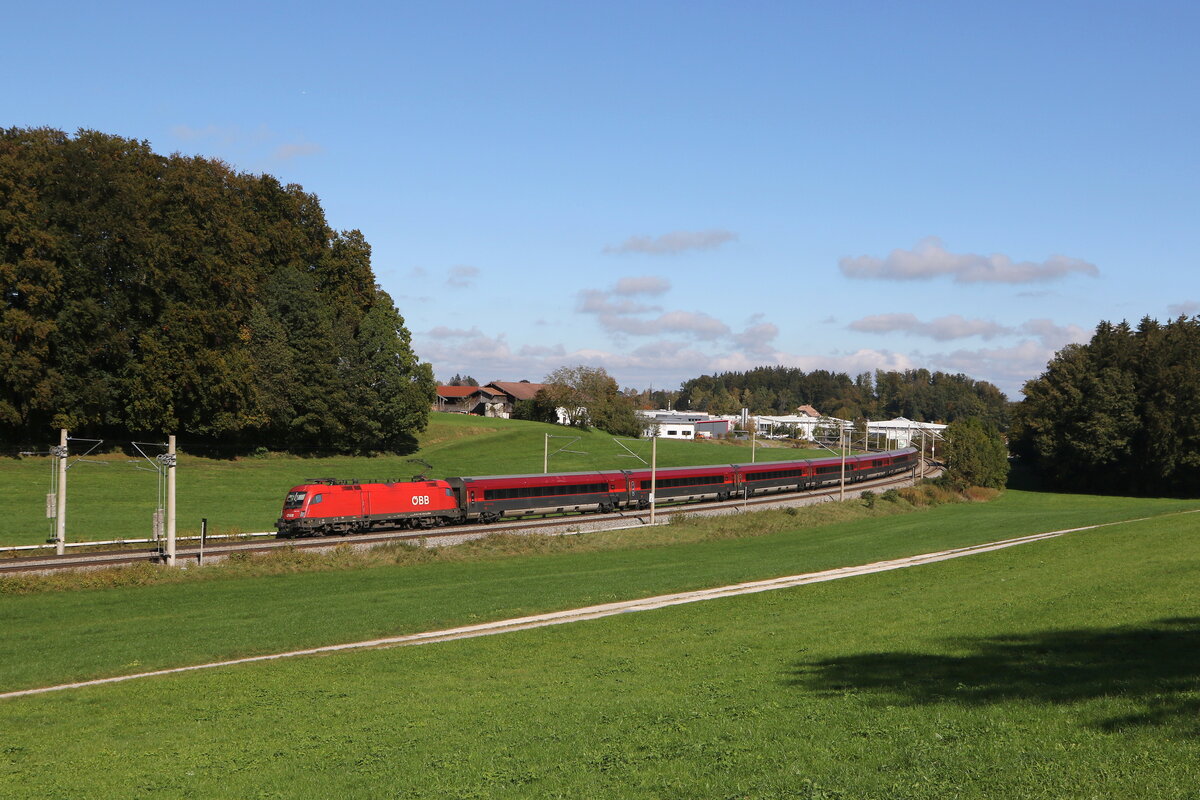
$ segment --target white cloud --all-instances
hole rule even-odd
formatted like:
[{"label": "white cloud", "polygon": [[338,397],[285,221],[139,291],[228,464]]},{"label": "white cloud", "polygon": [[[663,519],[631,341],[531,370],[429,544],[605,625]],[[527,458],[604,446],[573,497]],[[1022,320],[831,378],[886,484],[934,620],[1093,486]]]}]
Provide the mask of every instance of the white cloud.
[{"label": "white cloud", "polygon": [[518,352],[518,356],[525,357],[543,358],[550,357],[560,358],[566,355],[565,348],[560,344],[551,346],[527,345],[521,347]]},{"label": "white cloud", "polygon": [[451,268],[448,273],[446,284],[456,288],[467,288],[473,285],[474,279],[480,274],[480,270],[476,267],[464,265],[459,265]]},{"label": "white cloud", "polygon": [[917,364],[907,355],[886,350],[860,349],[848,354],[818,355],[799,355],[779,354],[779,363],[784,366],[798,367],[809,371],[820,369],[845,373],[852,376],[864,372],[871,372],[875,370],[898,371],[915,368]]},{"label": "white cloud", "polygon": [[177,138],[187,141],[210,140],[225,144],[233,143],[245,137],[239,128],[232,126],[219,126],[212,124],[201,127],[195,127],[184,124],[172,126],[171,133]]},{"label": "white cloud", "polygon": [[762,322],[747,327],[742,333],[733,335],[732,339],[735,344],[745,352],[757,355],[765,355],[773,352],[773,342],[778,337],[779,329],[777,325],[767,322]]},{"label": "white cloud", "polygon": [[625,295],[645,294],[656,295],[663,294],[670,289],[671,285],[667,279],[656,276],[642,276],[640,277],[624,277],[619,279],[614,289],[614,294]]},{"label": "white cloud", "polygon": [[924,322],[911,313],[894,313],[868,316],[850,323],[847,327],[852,330],[870,333],[890,333],[899,332],[933,339],[939,341],[947,341],[975,336],[988,340],[1002,336],[1027,335],[1037,337],[1045,347],[1057,349],[1071,342],[1086,342],[1089,337],[1087,331],[1075,325],[1058,325],[1047,319],[1031,319],[1015,327],[1002,325],[988,320],[968,319],[956,314]]},{"label": "white cloud", "polygon": [[444,326],[438,326],[427,332],[428,335],[439,339],[452,338],[474,338],[483,336],[482,332],[476,327],[469,329],[455,329]]},{"label": "white cloud", "polygon": [[845,257],[839,260],[839,268],[846,277],[862,279],[905,280],[924,280],[942,276],[951,276],[958,283],[1029,283],[1056,280],[1073,273],[1079,273],[1095,277],[1100,273],[1095,265],[1077,258],[1055,255],[1042,262],[1016,262],[1006,255],[955,254],[945,249],[940,239],[929,237],[921,241],[911,250],[894,250],[884,259],[869,256]]},{"label": "white cloud", "polygon": [[[540,380],[559,366],[581,364],[606,368],[622,386],[673,388],[691,377],[728,371],[744,371],[762,366],[785,366],[811,371],[821,369],[853,375],[877,370],[900,371],[921,367],[966,375],[995,384],[1013,399],[1025,381],[1040,374],[1057,348],[1030,337],[1010,347],[953,350],[949,352],[911,353],[866,348],[844,353],[793,353],[743,340],[744,346],[720,347],[716,341],[700,344],[659,337],[624,352],[587,348],[571,350],[559,344],[524,345],[514,350],[503,335],[489,336],[475,327],[466,330],[438,327],[414,337],[419,357],[432,362],[438,375],[470,374],[481,380]],[[1047,337],[1072,331],[1072,327],[1044,326],[1039,322],[1033,325]],[[773,333],[763,328],[757,332],[765,339]],[[741,336],[750,335],[756,326],[749,326]]]},{"label": "white cloud", "polygon": [[600,290],[584,290],[579,293],[578,310],[583,313],[606,315],[625,315],[661,311],[661,307],[642,304],[629,300],[614,301],[610,299],[610,293]]},{"label": "white cloud", "polygon": [[283,144],[277,147],[274,153],[274,157],[281,160],[290,160],[294,158],[318,154],[323,152],[323,148],[318,144],[305,142]]},{"label": "white cloud", "polygon": [[[685,335],[704,340],[713,340],[730,334],[729,326],[704,312],[668,311],[650,319],[640,315],[661,311],[661,307],[647,305],[626,299],[614,300],[611,295],[622,290],[619,282],[618,288],[611,292],[600,290],[584,290],[579,293],[578,310],[582,313],[595,315],[601,327],[609,333],[637,336],[656,336],[673,333]],[[665,292],[669,284],[660,279],[624,279],[632,282],[625,286],[624,294]]]},{"label": "white cloud", "polygon": [[949,315],[924,323],[911,313],[895,313],[868,316],[850,323],[847,328],[860,332],[881,333],[902,332],[912,335],[926,337],[941,341],[978,336],[985,339],[1013,333],[1013,329],[990,321],[975,319],[967,319],[959,315]]},{"label": "white cloud", "polygon": [[1200,314],[1200,302],[1194,301],[1185,301],[1177,304],[1172,304],[1168,306],[1169,312],[1174,316],[1190,316]]},{"label": "white cloud", "polygon": [[1028,338],[1010,347],[971,350],[961,349],[946,353],[927,354],[919,358],[927,368],[953,373],[964,373],[977,380],[985,380],[996,385],[1011,399],[1019,399],[1018,394],[1025,381],[1040,375],[1057,349]]},{"label": "white cloud", "polygon": [[267,155],[262,148],[270,148],[270,159],[277,161],[286,161],[301,157],[315,155],[325,151],[320,144],[304,141],[286,141],[284,136],[263,125],[248,129],[236,125],[224,126],[213,124],[198,127],[179,123],[171,128],[171,135],[181,141],[202,143],[218,149],[235,151],[243,158],[256,152],[258,158]]},{"label": "white cloud", "polygon": [[700,231],[677,231],[654,237],[639,235],[630,237],[618,245],[607,245],[602,252],[614,254],[635,253],[658,255],[667,254],[676,254],[693,250],[712,250],[738,238],[736,233],[720,229]]},{"label": "white cloud", "polygon": [[1083,328],[1073,325],[1060,326],[1047,319],[1033,319],[1023,323],[1020,327],[1021,332],[1038,338],[1043,346],[1055,352],[1070,343],[1085,343],[1090,340],[1090,333]]},{"label": "white cloud", "polygon": [[725,323],[702,312],[673,311],[665,313],[654,319],[643,319],[627,316],[611,314],[603,314],[598,317],[601,326],[610,332],[641,336],[650,336],[672,333],[688,335],[703,340],[713,340],[729,335],[730,329]]}]

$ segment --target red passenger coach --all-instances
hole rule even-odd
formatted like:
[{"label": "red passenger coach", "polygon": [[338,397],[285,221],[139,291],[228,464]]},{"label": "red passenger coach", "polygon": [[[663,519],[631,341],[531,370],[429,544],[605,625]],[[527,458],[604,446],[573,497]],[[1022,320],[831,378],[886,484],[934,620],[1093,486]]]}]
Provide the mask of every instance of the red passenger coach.
[{"label": "red passenger coach", "polygon": [[[667,468],[656,470],[653,483],[656,502],[681,502],[711,499],[726,500],[737,491],[735,469],[730,465],[710,466],[675,468]],[[651,470],[646,469],[628,471],[630,486],[635,494],[634,499],[639,507],[648,507],[651,488]]]},{"label": "red passenger coach", "polygon": [[342,533],[412,527],[429,527],[460,519],[462,514],[450,485],[444,480],[401,482],[361,483],[351,480],[325,479],[291,488],[286,498],[282,515],[276,524],[280,537]]},{"label": "red passenger coach", "polygon": [[625,473],[618,471],[449,478],[447,482],[454,489],[466,518],[484,522],[497,521],[500,517],[585,511],[610,511],[627,503],[629,494]]}]

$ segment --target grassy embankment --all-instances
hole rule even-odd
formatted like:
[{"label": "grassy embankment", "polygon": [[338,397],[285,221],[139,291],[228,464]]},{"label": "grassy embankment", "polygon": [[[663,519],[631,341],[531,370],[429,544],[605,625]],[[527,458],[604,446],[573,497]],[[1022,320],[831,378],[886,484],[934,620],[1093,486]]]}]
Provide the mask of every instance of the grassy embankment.
[{"label": "grassy embankment", "polygon": [[[1176,515],[1073,534],[1055,540],[908,570],[480,640],[277,662],[1,702],[0,796],[480,797],[853,798],[1049,797],[1185,798],[1200,784],[1200,683],[1194,661],[1200,639],[1197,516]],[[4,689],[387,634],[856,563],[1027,533],[1196,508],[1197,502],[1008,493],[993,503],[941,507],[917,513],[736,538],[735,520],[689,520],[667,528],[678,540],[669,546],[608,550],[568,544],[549,555],[493,555],[349,572],[334,571],[1,597]],[[739,520],[745,526],[792,519],[779,512]]]},{"label": "grassy embankment", "polygon": [[[177,476],[177,529],[180,535],[198,534],[201,518],[209,518],[209,533],[269,531],[279,514],[283,496],[289,487],[317,477],[407,480],[424,468],[408,459],[421,458],[434,466],[429,477],[495,474],[539,473],[543,470],[545,435],[576,436],[570,429],[538,423],[434,413],[420,440],[420,450],[411,456],[304,458],[278,455],[221,460],[188,455],[183,441]],[[114,454],[74,463],[68,474],[68,541],[144,538],[150,534],[158,477],[143,459]],[[5,513],[0,522],[0,545],[38,544],[52,536],[52,521],[45,518],[45,500],[53,464],[48,456],[0,460],[0,483],[5,501]],[[550,452],[562,447],[584,453],[557,452],[550,459],[551,471],[632,468],[641,464],[601,431],[586,431],[573,445],[568,438],[550,439]],[[750,444],[659,440],[658,463],[663,467],[750,461]],[[759,445],[755,459],[765,461],[811,456],[808,451]],[[643,440],[624,442],[649,463],[651,442]]]}]

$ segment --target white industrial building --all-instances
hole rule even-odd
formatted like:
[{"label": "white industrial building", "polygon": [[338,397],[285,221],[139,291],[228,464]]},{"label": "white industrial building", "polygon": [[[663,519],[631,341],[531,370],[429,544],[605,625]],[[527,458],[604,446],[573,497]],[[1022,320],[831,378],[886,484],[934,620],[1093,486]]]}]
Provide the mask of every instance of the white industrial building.
[{"label": "white industrial building", "polygon": [[765,438],[793,438],[815,440],[815,431],[822,427],[836,431],[839,426],[845,428],[853,425],[847,421],[829,417],[802,415],[770,416],[762,415],[754,418],[756,435]]},{"label": "white industrial building", "polygon": [[[663,438],[680,439],[715,438],[727,436],[742,419],[738,416],[717,416],[699,412],[681,412],[665,410],[637,411],[643,420],[643,435]],[[835,433],[839,428],[846,431],[855,429],[852,421],[820,415],[810,406],[804,406],[797,415],[762,415],[748,418],[754,427],[755,435],[762,438],[794,438],[816,441],[818,429],[828,434]],[[902,417],[890,420],[868,421],[868,432],[873,436],[883,437],[886,449],[901,448],[918,444],[923,434],[930,441],[940,440],[947,425],[936,423],[918,422]]]},{"label": "white industrial building", "polygon": [[[756,435],[766,438],[799,438],[815,440],[815,433],[820,427],[835,432],[839,427],[849,431],[854,428],[854,423],[839,418],[804,415],[774,416],[763,415],[755,418]],[[886,448],[904,448],[919,442],[923,433],[929,440],[939,440],[946,425],[937,423],[916,422],[903,417],[884,421],[868,421],[868,434],[884,438]]]},{"label": "white industrial building", "polygon": [[636,412],[643,418],[643,435],[651,437],[656,435],[660,438],[683,439],[699,439],[725,437],[731,429],[733,424],[728,419],[697,412],[678,412],[662,410]]},{"label": "white industrial building", "polygon": [[916,422],[903,417],[899,417],[886,421],[869,421],[868,430],[871,434],[883,435],[889,448],[903,448],[920,442],[923,433],[932,443],[942,439],[941,432],[945,430],[947,425],[938,423]]}]

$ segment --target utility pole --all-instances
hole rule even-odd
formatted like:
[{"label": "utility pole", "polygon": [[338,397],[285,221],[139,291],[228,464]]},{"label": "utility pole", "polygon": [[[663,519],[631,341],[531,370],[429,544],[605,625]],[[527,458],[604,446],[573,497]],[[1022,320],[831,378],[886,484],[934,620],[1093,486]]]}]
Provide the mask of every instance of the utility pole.
[{"label": "utility pole", "polygon": [[65,524],[66,510],[68,446],[68,434],[67,429],[60,429],[60,444],[53,451],[58,458],[58,481],[56,501],[56,532],[55,539],[57,555],[64,555],[66,530]]},{"label": "utility pole", "polygon": [[[924,476],[925,470],[925,430],[920,430],[920,449],[918,463],[918,476]],[[916,479],[914,477],[914,485]]]},{"label": "utility pole", "polygon": [[168,451],[164,460],[167,471],[166,526],[167,545],[166,558],[167,566],[176,566],[176,436],[171,434],[168,438]]},{"label": "utility pole", "polygon": [[840,485],[839,500],[845,500],[845,483],[846,461],[846,430],[844,424],[839,424],[839,443],[841,451],[841,478]]},{"label": "utility pole", "polygon": [[650,526],[655,525],[656,483],[656,454],[657,434],[652,439],[651,483],[649,498],[650,504]]}]

